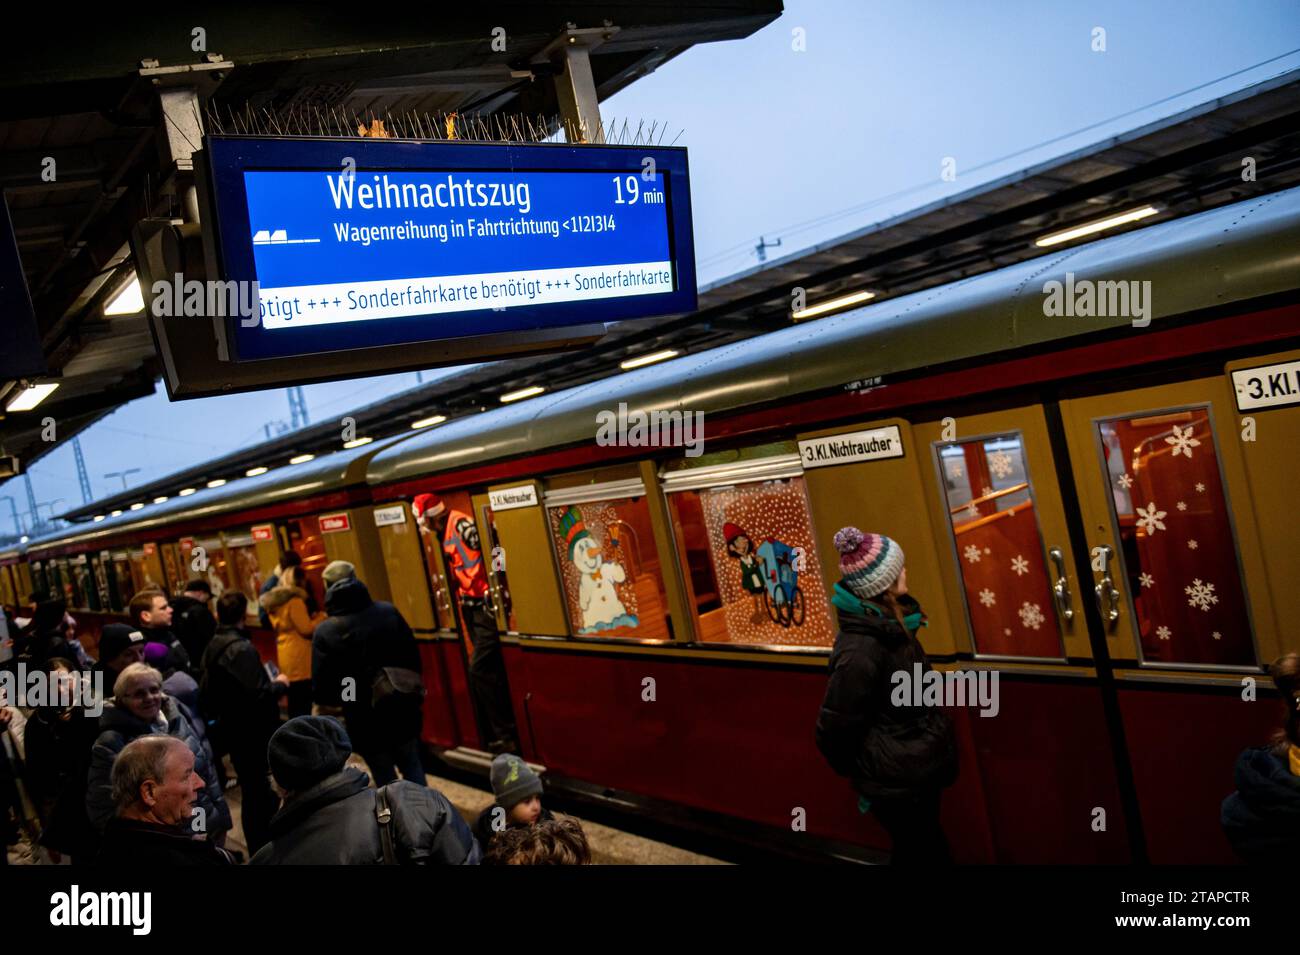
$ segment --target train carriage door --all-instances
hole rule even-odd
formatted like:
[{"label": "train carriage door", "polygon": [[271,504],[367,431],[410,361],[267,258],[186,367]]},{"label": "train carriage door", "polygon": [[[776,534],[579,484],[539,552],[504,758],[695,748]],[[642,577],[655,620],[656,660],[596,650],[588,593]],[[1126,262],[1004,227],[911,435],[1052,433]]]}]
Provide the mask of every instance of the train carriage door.
[{"label": "train carriage door", "polygon": [[[1078,542],[1070,532],[1057,455],[1045,408],[1032,405],[978,414],[962,414],[913,424],[912,433],[926,493],[958,655],[974,658],[960,669],[997,672],[996,712],[987,717],[966,705],[953,715],[968,727],[976,757],[961,770],[976,775],[981,784],[998,863],[1040,863],[1064,856],[1109,864],[1132,860],[1122,762],[1116,760],[1111,710],[1093,662],[1093,643],[1080,599],[1089,578],[1075,560]],[[941,597],[915,592],[922,605]],[[942,643],[923,632],[922,644]]]},{"label": "train carriage door", "polygon": [[1078,599],[1081,578],[1075,565],[1046,422],[1042,409],[1036,406],[917,424],[913,429],[918,446],[929,451],[927,466],[922,469],[938,534],[945,540],[951,606],[965,613],[970,651],[978,658],[1064,663],[1093,657]]},{"label": "train carriage door", "polygon": [[505,551],[497,525],[489,494],[479,494],[472,497],[475,518],[483,546],[482,551],[489,583],[489,609],[496,619],[499,633],[516,632],[512,602],[507,575]]},{"label": "train carriage door", "polygon": [[[422,661],[424,681],[429,692],[425,702],[422,739],[441,747],[452,748],[461,742],[455,693],[447,661],[447,647],[456,652],[459,639],[444,582],[430,581],[426,575],[426,555],[422,545],[424,540],[406,502],[398,502],[373,507],[372,515],[393,604],[411,627],[419,646]],[[455,667],[460,668],[459,653],[455,657]]]},{"label": "train carriage door", "polygon": [[[1156,863],[1231,862],[1234,858],[1219,825],[1219,804],[1232,788],[1232,767],[1241,749],[1263,745],[1279,720],[1262,667],[1295,645],[1290,616],[1275,616],[1274,600],[1296,613],[1295,575],[1300,568],[1300,546],[1294,536],[1295,441],[1300,437],[1300,404],[1255,405],[1246,383],[1238,396],[1232,371],[1284,366],[1300,357],[1293,352],[1230,364],[1224,374],[1061,401],[1061,413],[1092,566],[1082,594],[1097,607],[1115,665],[1116,687],[1151,861]],[[1259,683],[1258,695],[1242,688]]]}]

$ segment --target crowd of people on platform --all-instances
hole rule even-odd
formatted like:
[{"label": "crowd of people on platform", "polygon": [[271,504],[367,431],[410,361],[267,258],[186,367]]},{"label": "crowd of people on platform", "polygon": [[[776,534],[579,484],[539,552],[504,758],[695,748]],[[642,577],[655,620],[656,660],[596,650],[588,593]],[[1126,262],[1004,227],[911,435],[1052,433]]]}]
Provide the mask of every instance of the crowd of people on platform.
[{"label": "crowd of people on platform", "polygon": [[[250,602],[242,592],[228,591],[215,600],[207,580],[193,579],[174,598],[153,587],[134,594],[127,609],[130,623],[107,623],[99,635],[97,661],[84,652],[63,601],[32,598],[28,607],[8,608],[0,624],[0,668],[39,674],[51,687],[81,691],[45,693],[29,707],[21,700],[0,699],[0,832],[5,845],[24,844],[31,862],[83,865],[227,865],[246,861],[228,837],[236,824],[225,791],[239,786],[238,819],[250,864],[586,864],[591,853],[580,825],[541,808],[542,781],[519,755],[501,752],[490,767],[495,801],[471,827],[443,794],[427,785],[419,736],[423,724],[421,659],[412,630],[392,603],[374,600],[350,563],[336,560],[323,569],[324,609],[318,607],[298,553],[287,551],[261,592],[256,616],[276,637],[275,663],[265,662],[249,635]],[[348,763],[354,751],[366,762],[368,773]]]},{"label": "crowd of people on platform", "polygon": [[[33,600],[24,617],[8,613],[2,624],[16,636],[0,667],[21,661],[62,685],[91,677],[112,689],[99,714],[56,700],[24,710],[0,700],[0,732],[23,745],[0,747],[0,825],[22,816],[19,782],[41,827],[37,839],[50,858],[110,864],[228,864],[234,860],[224,844],[234,821],[224,796],[227,755],[240,789],[242,832],[253,864],[478,864],[584,864],[591,854],[580,825],[542,807],[542,780],[514,750],[514,727],[494,623],[486,610],[482,552],[466,517],[427,493],[412,506],[423,533],[437,535],[458,578],[464,620],[475,649],[469,681],[496,754],[489,773],[495,801],[469,827],[442,793],[427,787],[419,739],[422,720],[421,660],[412,630],[393,604],[374,600],[350,563],[337,560],[323,569],[324,609],[318,608],[298,554],[287,551],[260,595],[259,618],[276,635],[278,670],[265,665],[248,635],[249,602],[241,592],[227,592],[214,602],[207,582],[192,580],[174,600],[158,590],[142,590],[129,601],[130,624],[108,624],[100,634],[97,663],[86,655],[62,602]],[[890,699],[896,676],[931,670],[918,636],[927,619],[908,589],[904,553],[895,540],[846,526],[834,536],[841,576],[831,595],[840,626],[829,661],[829,680],[815,727],[815,742],[832,769],[850,782],[861,812],[872,814],[891,835],[894,864],[932,867],[952,862],[940,815],[941,793],[958,778],[957,739],[942,707],[899,704]],[[1300,655],[1292,652],[1270,667],[1287,713],[1274,741],[1242,752],[1235,769],[1236,790],[1222,803],[1220,824],[1239,856],[1251,862],[1292,861],[1300,851]],[[364,759],[369,775],[347,762],[354,751]]]}]

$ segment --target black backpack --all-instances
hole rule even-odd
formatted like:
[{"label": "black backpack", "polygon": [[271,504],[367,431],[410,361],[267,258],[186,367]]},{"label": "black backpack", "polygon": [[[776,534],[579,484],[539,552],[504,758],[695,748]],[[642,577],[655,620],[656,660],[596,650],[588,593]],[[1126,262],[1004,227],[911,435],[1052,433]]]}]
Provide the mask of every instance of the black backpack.
[{"label": "black backpack", "polygon": [[422,707],[426,691],[420,674],[412,670],[399,667],[380,667],[375,670],[371,683],[371,710],[379,727],[393,739],[404,740],[418,737],[423,722]]}]

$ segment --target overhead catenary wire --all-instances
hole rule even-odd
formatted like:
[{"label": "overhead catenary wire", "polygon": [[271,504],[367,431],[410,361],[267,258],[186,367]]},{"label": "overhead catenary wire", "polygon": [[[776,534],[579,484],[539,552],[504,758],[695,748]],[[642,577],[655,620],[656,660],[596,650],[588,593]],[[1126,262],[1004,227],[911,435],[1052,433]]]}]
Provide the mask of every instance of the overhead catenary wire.
[{"label": "overhead catenary wire", "polygon": [[[968,168],[963,175],[969,175],[1111,124],[1300,53],[1300,48],[1296,48],[1129,110],[984,161]],[[786,238],[868,210],[915,193],[937,188],[943,185],[932,179],[902,188],[886,195],[830,213],[775,228],[762,230],[764,235],[776,235]],[[698,260],[700,268],[750,251],[755,247],[753,240],[747,240],[703,256]],[[1275,78],[1283,73],[1276,73],[1264,80]]]}]

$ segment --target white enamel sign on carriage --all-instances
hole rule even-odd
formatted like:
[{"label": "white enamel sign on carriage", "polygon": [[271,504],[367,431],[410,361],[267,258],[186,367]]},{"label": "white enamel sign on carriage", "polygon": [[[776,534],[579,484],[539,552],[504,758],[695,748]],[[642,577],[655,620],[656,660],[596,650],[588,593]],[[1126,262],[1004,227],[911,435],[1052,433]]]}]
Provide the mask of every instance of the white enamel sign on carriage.
[{"label": "white enamel sign on carriage", "polygon": [[890,458],[903,457],[904,451],[900,429],[896,424],[884,427],[799,441],[800,458],[804,468],[810,468]]}]

